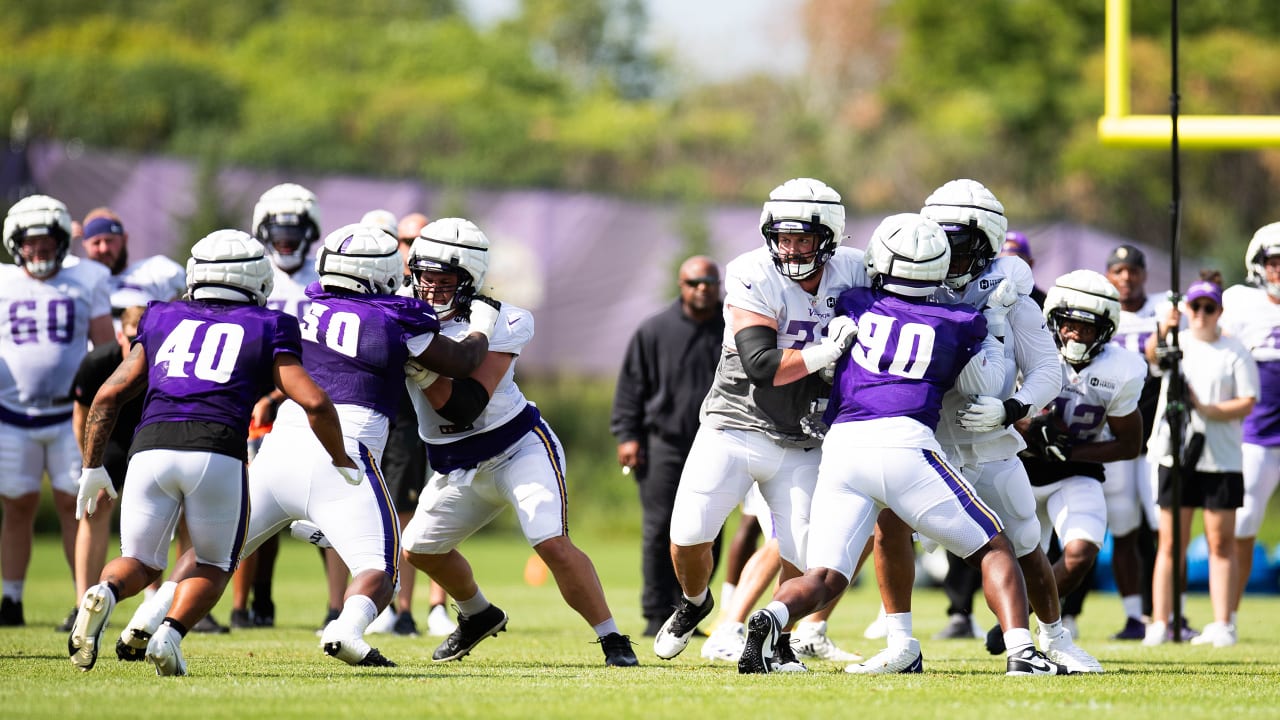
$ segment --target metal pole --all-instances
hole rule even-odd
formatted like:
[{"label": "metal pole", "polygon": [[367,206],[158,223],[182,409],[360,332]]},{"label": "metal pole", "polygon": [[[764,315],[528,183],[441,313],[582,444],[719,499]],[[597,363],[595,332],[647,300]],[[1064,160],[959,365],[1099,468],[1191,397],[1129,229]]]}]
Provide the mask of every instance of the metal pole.
[{"label": "metal pole", "polygon": [[[1175,643],[1182,641],[1183,612],[1181,594],[1185,557],[1182,540],[1184,530],[1181,526],[1182,452],[1184,441],[1183,423],[1186,417],[1184,381],[1180,372],[1181,356],[1177,327],[1172,338],[1169,368],[1170,378],[1167,416],[1170,424],[1170,446],[1172,450],[1172,464],[1170,469],[1173,561],[1172,566],[1172,637]],[[1181,206],[1180,163],[1178,124],[1179,105],[1178,48],[1179,33],[1177,0],[1171,0],[1171,92],[1170,96],[1172,201],[1170,210],[1171,222],[1171,293],[1175,303],[1180,296],[1180,276],[1179,239]]]}]

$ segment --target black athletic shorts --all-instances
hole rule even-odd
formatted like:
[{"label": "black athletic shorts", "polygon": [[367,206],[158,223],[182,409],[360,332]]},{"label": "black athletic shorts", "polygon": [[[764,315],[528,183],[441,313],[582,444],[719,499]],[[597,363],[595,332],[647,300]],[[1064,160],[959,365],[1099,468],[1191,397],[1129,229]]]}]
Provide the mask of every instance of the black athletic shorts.
[{"label": "black athletic shorts", "polygon": [[[1237,509],[1243,506],[1244,492],[1243,473],[1237,472],[1214,473],[1189,470],[1183,468],[1182,473],[1181,507],[1221,510]],[[1172,485],[1170,477],[1170,468],[1162,465],[1158,469],[1159,489],[1157,501],[1161,508],[1168,508],[1172,506]]]}]

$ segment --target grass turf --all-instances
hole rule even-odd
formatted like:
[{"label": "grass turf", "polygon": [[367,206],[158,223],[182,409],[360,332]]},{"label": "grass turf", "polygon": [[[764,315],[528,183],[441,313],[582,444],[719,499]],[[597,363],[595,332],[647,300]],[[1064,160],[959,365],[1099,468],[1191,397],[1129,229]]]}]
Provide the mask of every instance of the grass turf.
[{"label": "grass turf", "polygon": [[[732,665],[705,661],[699,655],[700,639],[675,661],[660,661],[640,633],[638,553],[635,543],[591,538],[578,540],[595,562],[622,630],[633,634],[641,668],[607,669],[589,628],[561,600],[553,582],[531,587],[522,579],[530,552],[518,537],[506,532],[475,537],[462,548],[472,561],[485,594],[512,616],[508,632],[486,640],[463,662],[437,664],[429,659],[438,638],[369,637],[399,668],[352,668],[321,654],[314,632],[324,613],[323,577],[316,551],[294,540],[283,539],[276,583],[277,627],[238,631],[222,636],[190,635],[183,644],[191,677],[157,678],[148,664],[118,662],[111,647],[138,602],[128,599],[115,609],[97,668],[82,674],[67,661],[65,634],[52,631],[74,603],[66,566],[53,538],[39,538],[26,588],[26,628],[0,628],[0,713],[6,718],[354,718],[679,718],[864,716],[973,718],[1012,717],[1234,718],[1276,717],[1280,709],[1280,597],[1247,596],[1236,648],[1216,649],[1186,644],[1150,648],[1106,638],[1123,623],[1115,595],[1093,594],[1087,603],[1080,642],[1105,664],[1107,675],[1058,678],[1005,678],[1003,658],[988,656],[979,641],[931,641],[945,622],[943,596],[936,589],[916,591],[915,633],[924,647],[924,675],[859,678],[842,673],[840,665],[813,661],[807,675],[739,676]],[[852,589],[833,617],[831,635],[842,647],[872,654],[882,643],[860,637],[879,602],[871,582]],[[1197,625],[1209,620],[1208,596],[1192,595],[1187,612]],[[425,627],[426,587],[421,575],[414,602],[420,627]],[[231,602],[225,596],[214,615],[226,623]]]}]

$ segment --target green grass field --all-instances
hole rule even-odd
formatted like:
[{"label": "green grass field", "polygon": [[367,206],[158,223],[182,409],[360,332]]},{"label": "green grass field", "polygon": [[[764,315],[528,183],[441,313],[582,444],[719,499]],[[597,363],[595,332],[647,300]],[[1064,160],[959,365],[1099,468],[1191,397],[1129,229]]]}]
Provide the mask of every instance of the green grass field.
[{"label": "green grass field", "polygon": [[[925,674],[870,678],[845,675],[839,665],[814,662],[808,675],[739,676],[734,666],[701,660],[697,639],[683,655],[670,663],[657,659],[640,633],[638,552],[633,543],[582,537],[580,544],[594,559],[623,630],[635,634],[640,669],[606,669],[589,627],[563,604],[553,583],[531,588],[522,579],[529,551],[515,534],[478,536],[465,545],[486,595],[510,613],[509,631],[483,643],[461,663],[434,664],[429,657],[438,639],[372,636],[373,643],[400,666],[392,669],[351,668],[321,654],[314,632],[324,611],[321,565],[315,550],[285,538],[276,582],[277,628],[214,636],[190,635],[183,644],[191,676],[159,679],[148,664],[118,662],[110,646],[138,602],[126,600],[116,610],[106,637],[112,640],[92,673],[81,673],[67,661],[66,636],[52,630],[74,603],[66,567],[51,537],[41,536],[26,589],[27,628],[0,628],[0,716],[7,718],[364,718],[682,718],[944,717],[949,718],[1227,718],[1280,717],[1280,597],[1248,596],[1238,646],[1219,650],[1184,644],[1153,648],[1105,640],[1121,623],[1121,609],[1114,594],[1094,594],[1087,603],[1080,642],[1106,665],[1107,675],[1058,678],[1006,678],[1003,659],[987,655],[979,641],[934,641],[929,638],[944,625],[945,598],[936,590],[917,591],[915,630],[924,645]],[[860,637],[879,600],[869,582],[850,591],[833,618],[832,635],[841,646],[871,655],[881,644]],[[1208,596],[1192,595],[1187,613],[1198,626],[1209,618]],[[425,619],[425,584],[415,593],[420,625]],[[225,597],[215,616],[226,622],[230,603]]]}]

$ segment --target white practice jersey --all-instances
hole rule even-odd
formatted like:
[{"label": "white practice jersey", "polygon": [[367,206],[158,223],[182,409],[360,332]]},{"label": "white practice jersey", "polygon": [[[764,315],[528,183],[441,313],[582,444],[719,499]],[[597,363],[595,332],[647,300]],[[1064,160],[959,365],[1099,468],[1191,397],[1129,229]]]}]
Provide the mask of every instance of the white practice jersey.
[{"label": "white practice jersey", "polygon": [[777,348],[799,350],[819,343],[834,313],[837,297],[849,288],[869,286],[861,250],[840,246],[824,266],[821,281],[815,294],[811,295],[796,282],[779,274],[768,248],[761,247],[741,255],[726,265],[724,310],[726,323],[722,352],[713,384],[701,408],[702,421],[712,427],[761,431],[776,441],[807,447],[818,447],[821,441],[806,436],[800,426],[800,419],[808,413],[823,384],[816,374],[788,385],[763,387],[752,384],[746,375],[736,349],[731,307],[735,307],[775,319],[777,323]]},{"label": "white practice jersey", "polygon": [[1111,342],[1132,352],[1143,354],[1147,338],[1157,331],[1159,319],[1167,313],[1170,304],[1163,294],[1159,299],[1149,295],[1140,309],[1134,312],[1121,310],[1118,325]]},{"label": "white practice jersey", "polygon": [[65,414],[72,408],[71,389],[76,372],[87,351],[90,319],[110,315],[107,279],[110,273],[106,267],[94,261],[68,257],[57,274],[44,282],[33,278],[17,265],[0,265],[0,405],[12,412],[32,416]]},{"label": "white practice jersey", "polygon": [[1077,444],[1115,439],[1107,424],[1108,417],[1123,417],[1135,412],[1147,372],[1147,364],[1144,357],[1109,343],[1088,365],[1077,371],[1064,359],[1060,359],[1062,378],[1062,388],[1055,403],[1055,413],[1066,425],[1073,442]]},{"label": "white practice jersey", "polygon": [[1280,445],[1280,303],[1271,302],[1264,290],[1249,286],[1237,285],[1227,289],[1223,296],[1223,313],[1220,319],[1220,326],[1224,332],[1238,339],[1250,353],[1257,364],[1260,381],[1260,394],[1253,411],[1244,421],[1244,442],[1271,447]]},{"label": "white practice jersey", "polygon": [[[1020,295],[1007,317],[1008,334],[1005,340],[1006,378],[999,397],[1003,399],[1011,397],[1030,406],[1032,414],[1052,402],[1061,389],[1061,374],[1056,346],[1039,307],[1029,297],[1034,281],[1030,268],[1022,259],[1014,257],[997,257],[982,274],[959,292],[943,286],[935,295],[935,300],[942,303],[965,303],[984,310],[991,292],[1007,277],[1011,279]],[[965,465],[1009,458],[1026,446],[1018,432],[1009,427],[978,433],[967,430],[959,425],[958,414],[970,400],[963,394],[953,390],[944,395],[941,420],[936,432],[937,438],[953,461]]]},{"label": "white practice jersey", "polygon": [[266,304],[268,308],[280,311],[297,318],[302,319],[311,301],[305,294],[305,290],[308,285],[319,280],[312,258],[307,258],[296,272],[290,274],[274,266],[274,285]]},{"label": "white practice jersey", "polygon": [[145,306],[148,301],[171,301],[184,295],[186,291],[186,272],[183,266],[167,257],[156,255],[135,262],[126,267],[120,274],[110,276],[109,281],[112,307],[118,309],[139,305]]},{"label": "white practice jersey", "polygon": [[[419,435],[426,442],[434,444],[449,444],[503,426],[525,410],[529,403],[514,380],[515,364],[514,359],[496,386],[488,403],[479,417],[467,428],[459,428],[451,421],[440,416],[417,386],[406,380],[419,422]],[[489,351],[519,355],[522,349],[534,336],[534,319],[530,311],[505,303],[500,310],[500,317],[489,343]],[[470,323],[451,318],[441,323],[440,335],[461,341],[470,331]],[[506,448],[494,448],[495,454]]]}]

